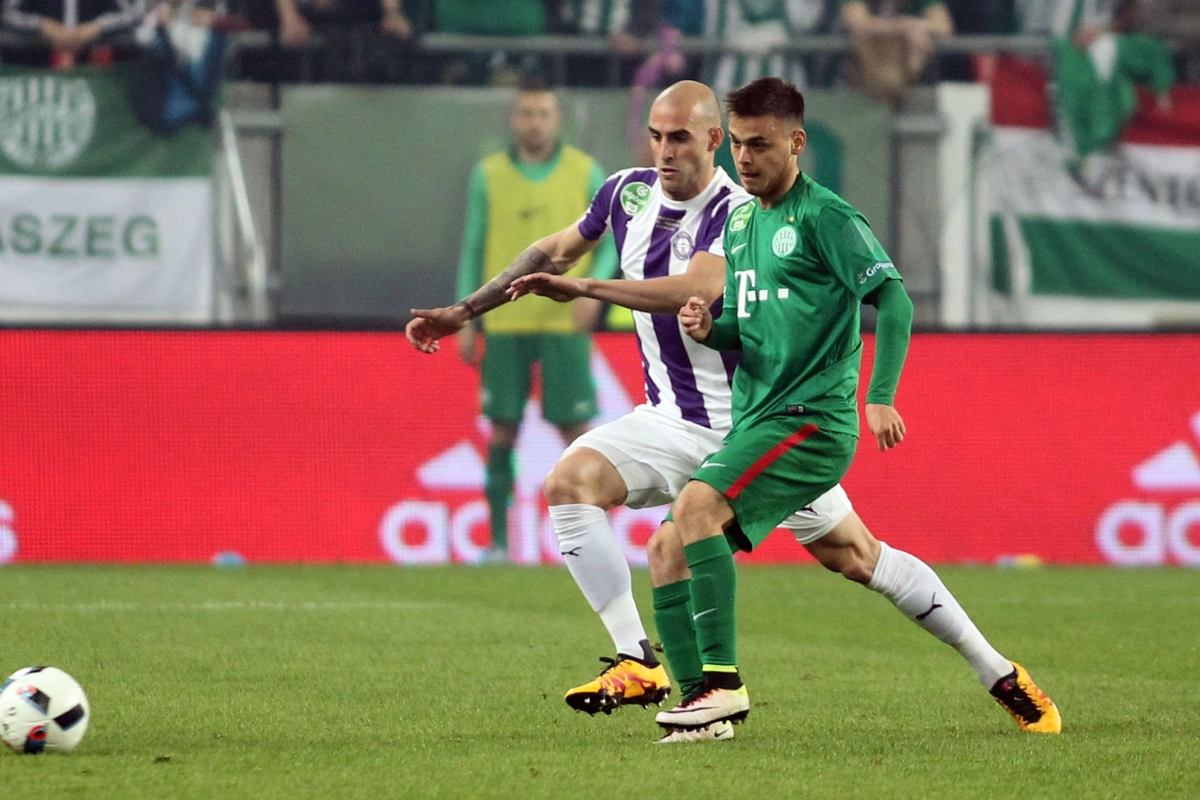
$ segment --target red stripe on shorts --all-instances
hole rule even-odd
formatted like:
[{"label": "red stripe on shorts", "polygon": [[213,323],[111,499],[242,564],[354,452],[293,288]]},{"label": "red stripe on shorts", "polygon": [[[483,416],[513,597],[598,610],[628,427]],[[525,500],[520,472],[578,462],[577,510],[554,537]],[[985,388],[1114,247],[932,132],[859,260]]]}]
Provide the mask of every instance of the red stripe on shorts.
[{"label": "red stripe on shorts", "polygon": [[792,448],[798,445],[811,434],[820,429],[810,422],[775,445],[766,453],[754,462],[729,488],[724,494],[729,500],[736,499],[743,489],[774,462]]}]

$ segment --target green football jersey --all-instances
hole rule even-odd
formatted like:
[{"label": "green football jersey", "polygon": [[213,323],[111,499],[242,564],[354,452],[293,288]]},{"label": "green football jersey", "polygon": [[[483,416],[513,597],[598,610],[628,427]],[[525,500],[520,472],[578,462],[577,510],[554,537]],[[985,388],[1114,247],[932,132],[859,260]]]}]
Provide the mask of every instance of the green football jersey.
[{"label": "green football jersey", "polygon": [[763,209],[756,199],[729,213],[725,234],[727,273],[722,309],[705,344],[717,350],[741,350],[742,356],[733,384],[733,435],[760,420],[783,415],[801,416],[830,431],[858,435],[856,396],[861,360],[860,311],[861,299],[888,280],[901,278],[861,213],[837,195],[801,174],[789,192],[770,209]]}]

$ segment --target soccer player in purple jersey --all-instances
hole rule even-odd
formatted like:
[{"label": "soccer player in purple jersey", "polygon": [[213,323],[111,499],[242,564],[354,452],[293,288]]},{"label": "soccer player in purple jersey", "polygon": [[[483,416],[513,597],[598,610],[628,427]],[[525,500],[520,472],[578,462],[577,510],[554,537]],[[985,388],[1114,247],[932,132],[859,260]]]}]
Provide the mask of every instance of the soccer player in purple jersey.
[{"label": "soccer player in purple jersey", "polygon": [[[729,404],[734,361],[685,338],[674,314],[693,293],[715,301],[724,289],[723,227],[730,210],[750,198],[712,163],[722,137],[719,106],[710,88],[684,81],[661,93],[650,112],[649,129],[657,170],[626,170],[610,177],[579,224],[536,243],[501,276],[454,308],[419,311],[406,332],[416,348],[433,353],[440,337],[457,331],[465,321],[510,297],[533,292],[564,301],[586,295],[633,308],[643,357],[648,402],[623,418],[591,431],[569,448],[545,482],[545,491],[566,564],[612,637],[618,655],[595,680],[567,692],[567,703],[592,714],[630,703],[658,702],[670,687],[647,642],[632,594],[629,570],[603,512],[621,504],[642,507],[672,502],[694,470],[717,448],[730,425]],[[687,563],[673,523],[667,521],[651,540],[650,552],[656,621],[671,667],[687,698],[705,683],[690,613]],[[806,546],[818,541],[874,541],[838,485],[782,523]],[[627,281],[600,281],[560,276],[609,229],[614,233]],[[659,741],[676,742],[731,738],[733,730],[725,720],[707,726],[672,729]],[[955,631],[966,645],[973,643],[968,631]]]},{"label": "soccer player in purple jersey", "polygon": [[[877,346],[864,414],[881,451],[898,445],[906,434],[893,402],[908,344],[913,309],[897,271],[858,210],[799,171],[797,157],[805,147],[803,95],[778,77],[753,81],[728,95],[730,137],[737,171],[754,200],[730,212],[726,228],[727,270],[722,308],[714,320],[709,297],[692,297],[680,308],[680,323],[690,338],[715,350],[742,354],[733,388],[733,426],[722,447],[697,469],[672,508],[690,576],[687,586],[704,681],[679,705],[656,716],[667,730],[702,730],[747,717],[750,700],[736,668],[736,573],[732,551],[751,550],[798,506],[817,499],[838,483],[851,463],[858,435],[856,399],[862,345],[859,329],[860,303],[878,306]],[[1025,731],[1057,733],[1062,729],[1059,711],[1023,668],[1005,659],[985,639],[935,573],[919,559],[877,541],[863,526],[850,526],[807,543],[808,549],[823,565],[886,596],[907,617],[960,652],[992,694]]]}]

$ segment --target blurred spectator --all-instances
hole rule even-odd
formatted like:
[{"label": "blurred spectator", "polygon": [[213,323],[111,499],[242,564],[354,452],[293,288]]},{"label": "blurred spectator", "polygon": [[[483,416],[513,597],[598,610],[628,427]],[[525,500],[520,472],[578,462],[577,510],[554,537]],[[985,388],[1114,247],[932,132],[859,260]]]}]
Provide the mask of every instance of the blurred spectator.
[{"label": "blurred spectator", "polygon": [[949,12],[941,0],[840,0],[840,17],[851,38],[859,84],[863,90],[887,105],[894,105],[908,88],[918,81],[933,55],[936,39],[953,34],[954,28]]},{"label": "blurred spectator", "polygon": [[653,166],[653,156],[645,129],[646,107],[650,96],[667,84],[699,75],[699,59],[690,59],[679,49],[683,36],[701,36],[704,31],[704,0],[665,0],[658,9],[656,47],[640,65],[633,77],[626,122],[626,129],[631,151],[639,165]]},{"label": "blurred spectator", "polygon": [[564,0],[554,6],[554,13],[550,21],[554,32],[606,39],[609,46],[609,54],[600,56],[590,55],[578,55],[567,57],[566,83],[573,86],[607,86],[614,82],[629,86],[642,59],[643,40],[655,34],[661,19],[663,2],[658,0]]},{"label": "blurred spectator", "polygon": [[228,34],[219,28],[221,20],[214,0],[164,0],[147,16],[136,37],[143,50],[133,69],[130,90],[131,106],[136,117],[145,125],[160,134],[170,134],[189,124],[210,125],[213,117],[212,102],[220,83]]},{"label": "blurred spectator", "polygon": [[[276,31],[280,45],[292,49],[306,48],[320,38],[322,46],[313,70],[316,80],[343,82],[379,81],[395,82],[407,78],[412,57],[411,47],[416,31],[401,0],[246,0],[246,16],[255,27]],[[255,79],[297,78],[299,57],[294,54],[281,59],[276,54],[264,64],[254,62],[245,70]]]},{"label": "blurred spectator", "polygon": [[[966,35],[989,34],[1011,34],[1017,31],[1014,0],[944,0],[951,17],[954,33]],[[986,80],[995,71],[998,57],[996,53],[978,53],[974,54],[948,54],[939,56],[937,62],[937,78],[941,80],[962,81]]]},{"label": "blurred spectator", "polygon": [[[434,31],[440,33],[487,36],[542,36],[548,32],[545,0],[434,0]],[[442,62],[435,77],[439,82],[477,84],[516,85],[524,75],[535,75],[543,73],[542,61],[534,53],[514,56],[502,49],[490,53],[468,56],[456,56]]]},{"label": "blurred spectator", "polygon": [[1200,45],[1200,0],[1146,0],[1141,13],[1142,29],[1146,33],[1179,40],[1188,43],[1193,47]]},{"label": "blurred spectator", "polygon": [[102,45],[102,40],[130,31],[140,23],[146,12],[145,0],[5,0],[0,18],[7,29],[28,34],[32,42],[40,43],[51,51],[48,57],[44,51],[6,52],[5,61],[42,66],[50,64],[58,68],[69,68],[78,60],[90,60],[96,63],[105,63],[112,59],[112,50]]},{"label": "blurred spectator", "polygon": [[1200,82],[1200,0],[1146,0],[1141,16],[1142,30],[1146,33],[1166,38],[1177,44],[1184,77],[1190,83]]},{"label": "blurred spectator", "polygon": [[1056,116],[1059,134],[1073,151],[1072,168],[1085,176],[1088,155],[1112,148],[1137,106],[1135,84],[1145,84],[1155,92],[1162,107],[1169,106],[1169,90],[1174,82],[1173,58],[1169,50],[1161,40],[1139,31],[1139,0],[1076,0],[1057,4],[1051,23]]},{"label": "blurred spectator", "polygon": [[805,58],[778,51],[793,39],[808,33],[816,33],[827,26],[829,16],[826,0],[707,0],[705,12],[705,35],[720,42],[733,51],[720,56],[710,83],[718,97],[752,80],[766,76],[778,76],[799,86],[807,85]]}]

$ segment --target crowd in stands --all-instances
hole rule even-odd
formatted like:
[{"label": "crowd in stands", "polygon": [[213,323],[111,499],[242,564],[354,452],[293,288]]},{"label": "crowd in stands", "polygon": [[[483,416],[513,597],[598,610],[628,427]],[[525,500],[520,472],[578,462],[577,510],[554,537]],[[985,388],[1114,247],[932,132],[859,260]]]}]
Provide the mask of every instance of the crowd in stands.
[{"label": "crowd in stands", "polygon": [[[225,73],[248,79],[487,85],[515,84],[522,75],[541,72],[548,81],[575,86],[631,85],[645,89],[686,76],[709,81],[720,93],[764,74],[785,76],[800,85],[852,85],[890,104],[912,83],[939,77],[971,79],[978,63],[964,57],[935,57],[938,40],[956,33],[1027,33],[1070,38],[1082,50],[1102,31],[1138,32],[1171,39],[1180,62],[1200,50],[1200,0],[2,0],[0,62],[68,68],[75,64],[145,57],[146,50],[191,57],[184,79],[202,87],[226,48],[238,53]],[[561,57],[525,48],[424,48],[417,45],[429,33],[495,37],[577,37],[601,45]],[[847,35],[850,52],[793,53],[784,47],[821,33]],[[262,31],[252,46],[225,47],[230,32]],[[695,38],[719,44],[724,50],[701,54],[680,45]]]}]

